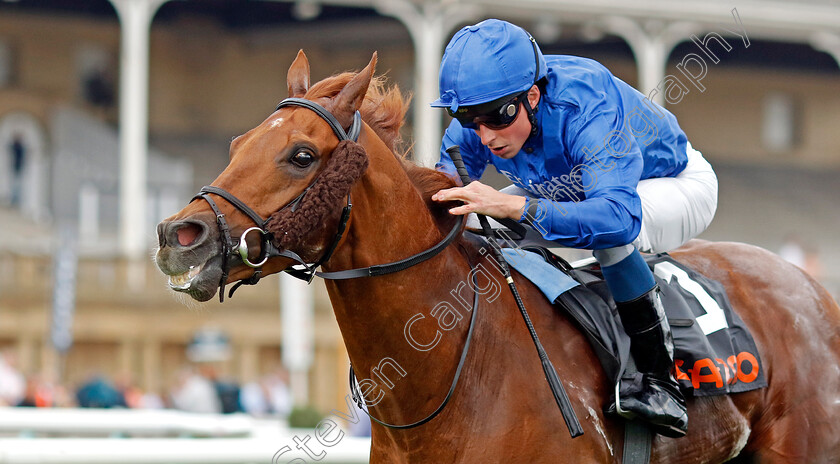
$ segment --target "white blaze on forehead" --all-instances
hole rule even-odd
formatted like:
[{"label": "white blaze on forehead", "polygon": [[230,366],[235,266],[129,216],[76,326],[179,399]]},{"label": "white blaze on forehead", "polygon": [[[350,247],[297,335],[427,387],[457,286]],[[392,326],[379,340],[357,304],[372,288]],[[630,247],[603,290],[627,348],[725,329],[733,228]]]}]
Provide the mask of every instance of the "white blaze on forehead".
[{"label": "white blaze on forehead", "polygon": [[278,127],[284,123],[284,118],[281,117],[276,119],[270,123],[270,128],[274,128]]}]

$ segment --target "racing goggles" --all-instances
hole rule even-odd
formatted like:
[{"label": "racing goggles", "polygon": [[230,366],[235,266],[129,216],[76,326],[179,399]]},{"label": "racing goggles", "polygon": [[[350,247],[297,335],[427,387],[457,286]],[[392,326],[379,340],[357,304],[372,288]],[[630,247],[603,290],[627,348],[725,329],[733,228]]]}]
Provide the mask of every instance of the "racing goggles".
[{"label": "racing goggles", "polygon": [[512,97],[508,96],[483,104],[472,106],[458,108],[455,112],[447,108],[447,111],[450,116],[458,120],[462,127],[466,129],[478,130],[478,125],[483,125],[492,130],[498,130],[503,129],[511,125],[515,120],[520,110],[520,104],[527,98],[528,90]]}]

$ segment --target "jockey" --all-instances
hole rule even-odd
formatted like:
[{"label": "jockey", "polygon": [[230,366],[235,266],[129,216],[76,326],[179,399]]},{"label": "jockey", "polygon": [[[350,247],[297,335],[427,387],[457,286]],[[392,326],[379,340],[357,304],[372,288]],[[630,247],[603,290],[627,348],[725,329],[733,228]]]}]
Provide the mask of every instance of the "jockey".
[{"label": "jockey", "polygon": [[674,115],[610,73],[602,64],[586,58],[561,55],[544,56],[533,38],[523,28],[492,18],[458,31],[446,47],[439,74],[440,97],[430,105],[445,108],[453,118],[444,135],[438,169],[457,178],[456,170],[445,149],[458,144],[471,179],[477,180],[489,163],[515,184],[500,191],[476,181],[467,186],[438,191],[432,198],[437,201],[460,201],[465,204],[449,210],[454,215],[477,213],[496,218],[511,218],[527,225],[556,246],[592,249],[617,306],[621,321],[631,340],[631,353],[643,379],[643,388],[631,394],[622,392],[606,411],[647,420],[657,432],[670,437],[684,436],[687,426],[686,404],[675,379],[672,335],[660,301],[653,276],[639,252],[654,253],[672,250],[704,231],[714,216],[717,203],[717,178],[709,163],[688,142]]}]

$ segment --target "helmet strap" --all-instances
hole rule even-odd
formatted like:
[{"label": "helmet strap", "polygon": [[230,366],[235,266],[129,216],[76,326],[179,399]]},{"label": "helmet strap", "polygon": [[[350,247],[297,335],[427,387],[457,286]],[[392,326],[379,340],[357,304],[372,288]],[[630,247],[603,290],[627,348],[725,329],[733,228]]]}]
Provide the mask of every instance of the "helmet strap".
[{"label": "helmet strap", "polygon": [[[523,102],[525,107],[528,118],[531,125],[531,130],[529,138],[534,136],[539,132],[539,128],[535,114],[538,110],[539,103],[532,109],[528,98],[525,98]],[[534,85],[536,85],[539,80],[540,69],[539,56],[536,41],[529,33],[528,36],[533,48],[535,60],[535,66]],[[542,97],[542,88],[541,90],[541,99]]]},{"label": "helmet strap", "polygon": [[528,99],[526,98],[522,102],[526,111],[528,119],[531,125],[531,131],[529,137],[535,136],[539,132],[539,128],[535,114],[538,110],[539,103],[533,108],[532,108]]}]

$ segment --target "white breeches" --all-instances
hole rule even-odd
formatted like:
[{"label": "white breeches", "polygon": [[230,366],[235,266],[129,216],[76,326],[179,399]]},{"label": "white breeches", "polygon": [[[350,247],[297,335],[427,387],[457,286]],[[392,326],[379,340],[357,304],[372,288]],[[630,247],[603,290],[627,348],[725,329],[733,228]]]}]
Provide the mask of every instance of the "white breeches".
[{"label": "white breeches", "polygon": [[692,148],[689,142],[687,147],[688,163],[684,170],[675,177],[652,178],[640,181],[636,189],[641,199],[643,216],[641,230],[633,244],[639,251],[647,253],[657,253],[673,250],[703,232],[710,224],[717,208],[718,190],[717,178],[710,164],[705,160],[700,152]]}]

